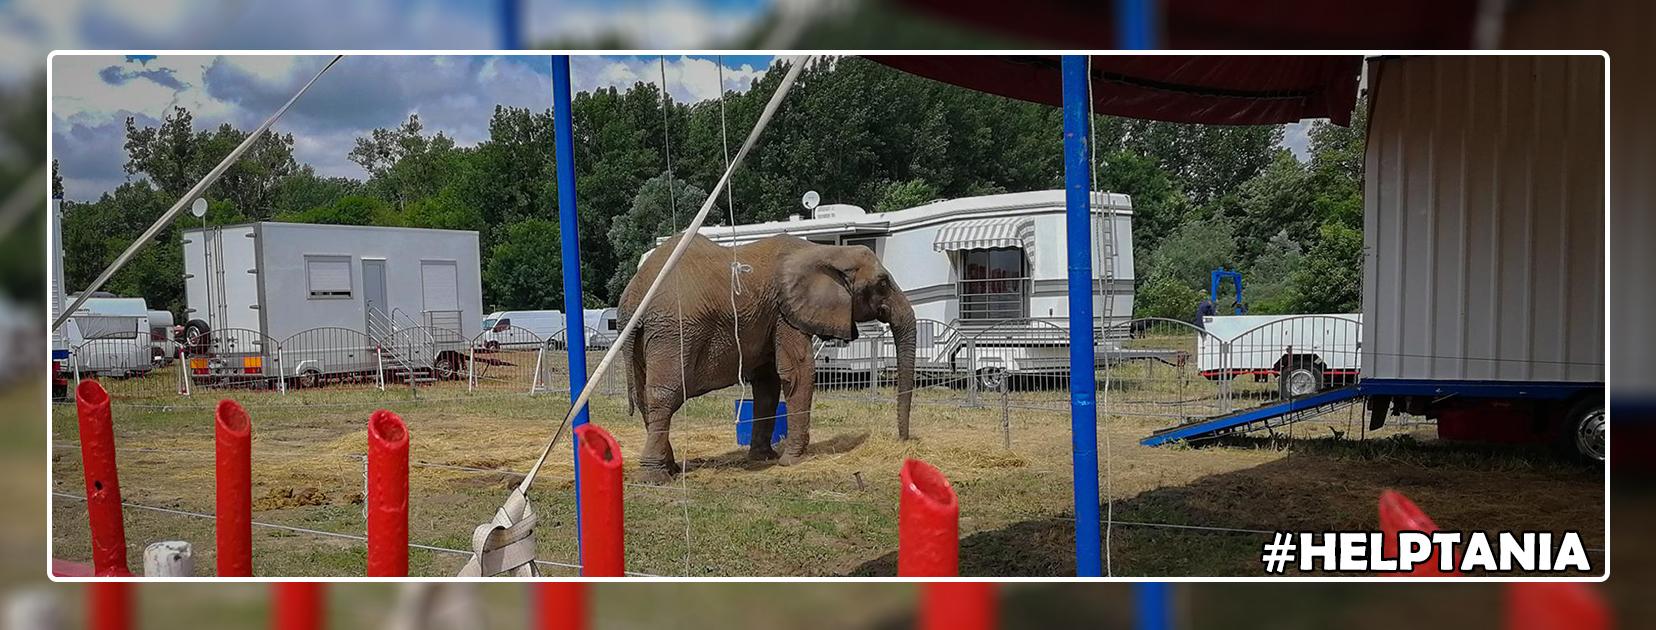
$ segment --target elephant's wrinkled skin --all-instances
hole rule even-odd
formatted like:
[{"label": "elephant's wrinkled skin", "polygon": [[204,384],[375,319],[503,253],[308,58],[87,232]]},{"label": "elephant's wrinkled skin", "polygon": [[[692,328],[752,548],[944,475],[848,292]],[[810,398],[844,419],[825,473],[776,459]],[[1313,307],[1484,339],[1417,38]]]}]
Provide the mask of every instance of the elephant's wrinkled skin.
[{"label": "elephant's wrinkled skin", "polygon": [[[621,322],[643,317],[627,348],[630,405],[643,411],[647,436],[641,464],[650,482],[668,481],[679,470],[669,438],[672,417],[686,399],[737,384],[738,362],[752,388],[755,410],[749,460],[778,458],[766,439],[772,433],[778,400],[784,395],[789,409],[789,435],[782,444],[780,463],[788,466],[803,460],[809,443],[814,370],[812,336],[848,340],[858,337],[857,322],[880,321],[889,324],[897,345],[898,433],[906,440],[914,377],[915,323],[913,308],[872,251],[865,247],[820,245],[790,236],[774,236],[728,249],[697,234],[644,313],[636,308],[679,238],[670,239],[650,253],[623,293],[617,312]],[[739,293],[732,298],[732,261],[740,261]],[[741,340],[736,342],[734,324],[739,324]]]}]

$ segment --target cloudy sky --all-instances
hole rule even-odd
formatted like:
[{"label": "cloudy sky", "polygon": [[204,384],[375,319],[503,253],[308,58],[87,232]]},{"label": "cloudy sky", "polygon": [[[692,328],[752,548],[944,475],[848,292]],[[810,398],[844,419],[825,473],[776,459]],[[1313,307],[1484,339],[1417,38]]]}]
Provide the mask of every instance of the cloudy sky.
[{"label": "cloudy sky", "polygon": [[[228,122],[244,130],[254,128],[283,103],[329,59],[323,56],[175,56],[143,57],[59,55],[53,62],[52,93],[53,148],[70,199],[90,200],[124,182],[124,122],[130,115],[141,125],[155,126],[176,105],[193,113],[197,130]],[[335,65],[276,125],[277,132],[294,134],[296,158],[326,175],[362,178],[366,174],[346,157],[356,139],[375,128],[395,126],[417,112],[429,132],[441,131],[465,146],[486,139],[488,122],[495,104],[543,110],[551,107],[550,60],[544,55],[525,56],[352,56]],[[571,62],[571,81],[576,92],[611,86],[626,87],[640,81],[660,84],[661,59],[653,56],[576,56]],[[666,61],[666,85],[677,100],[692,102],[716,97],[720,92],[717,57],[669,56]],[[773,59],[767,56],[726,56],[723,87],[741,92],[766,72]]]}]

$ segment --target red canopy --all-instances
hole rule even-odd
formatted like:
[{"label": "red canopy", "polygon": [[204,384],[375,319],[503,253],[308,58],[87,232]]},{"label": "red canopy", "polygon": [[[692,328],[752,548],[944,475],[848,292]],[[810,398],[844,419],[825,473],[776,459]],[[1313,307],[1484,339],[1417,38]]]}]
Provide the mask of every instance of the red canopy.
[{"label": "red canopy", "polygon": [[[1478,0],[1391,0],[1381,3],[1334,0],[1158,0],[1156,10],[1161,14],[1160,48],[1190,50],[1263,49],[1458,49],[1472,47]],[[942,19],[997,33],[1026,38],[1060,48],[1117,49],[1113,1],[1107,0],[896,0],[900,4]]]},{"label": "red canopy", "polygon": [[[1357,95],[1362,56],[1238,56],[1141,55],[1137,56],[1093,56],[1091,69],[1095,113],[1183,123],[1247,125],[1287,123],[1309,118],[1328,118],[1340,125],[1348,125]],[[1061,105],[1060,58],[1055,56],[871,56],[877,62],[924,77],[1009,98],[1053,105]]]}]

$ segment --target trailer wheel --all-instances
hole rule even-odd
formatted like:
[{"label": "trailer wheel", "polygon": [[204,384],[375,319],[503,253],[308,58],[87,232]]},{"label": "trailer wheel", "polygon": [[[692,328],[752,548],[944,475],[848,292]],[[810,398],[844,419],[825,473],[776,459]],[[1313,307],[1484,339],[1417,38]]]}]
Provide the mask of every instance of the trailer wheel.
[{"label": "trailer wheel", "polygon": [[979,368],[977,375],[979,391],[988,391],[990,392],[999,391],[1007,377],[1006,371],[1002,368],[996,367]]},{"label": "trailer wheel", "polygon": [[451,380],[458,379],[460,374],[460,361],[458,353],[450,351],[440,354],[433,368],[434,377],[444,380]]},{"label": "trailer wheel", "polygon": [[1314,363],[1301,361],[1284,368],[1279,375],[1279,385],[1280,393],[1283,398],[1300,398],[1314,394],[1323,388],[1323,375],[1321,369]]},{"label": "trailer wheel", "polygon": [[314,368],[308,368],[303,370],[296,380],[296,385],[301,388],[314,388],[320,386],[321,382],[321,375],[319,371]]},{"label": "trailer wheel", "polygon": [[1607,446],[1604,407],[1603,401],[1599,399],[1587,399],[1574,405],[1566,418],[1565,431],[1560,435],[1561,447],[1574,458],[1588,462],[1604,462]]}]

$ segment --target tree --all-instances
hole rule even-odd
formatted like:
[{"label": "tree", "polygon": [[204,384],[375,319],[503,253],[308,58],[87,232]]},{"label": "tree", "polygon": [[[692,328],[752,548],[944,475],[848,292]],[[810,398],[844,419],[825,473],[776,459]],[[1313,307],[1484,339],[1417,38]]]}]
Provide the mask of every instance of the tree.
[{"label": "tree", "polygon": [[459,153],[452,139],[440,132],[430,137],[425,136],[418,114],[411,114],[408,120],[395,129],[374,129],[367,137],[357,138],[355,146],[347,157],[371,174],[368,186],[400,211],[410,202],[434,193],[445,185]]},{"label": "tree", "polygon": [[1363,235],[1357,230],[1337,222],[1328,222],[1321,227],[1319,241],[1306,253],[1304,264],[1293,274],[1293,290],[1297,301],[1293,310],[1302,313],[1350,313],[1361,309],[1361,290]]},{"label": "tree", "polygon": [[1281,235],[1295,243],[1308,243],[1314,241],[1321,221],[1314,209],[1314,195],[1305,168],[1287,149],[1279,149],[1268,166],[1257,175],[1242,185],[1238,194],[1238,203],[1230,214],[1238,227],[1239,258],[1249,264],[1262,254],[1268,242]]},{"label": "tree", "polygon": [[495,309],[562,309],[563,301],[560,255],[561,249],[558,223],[542,219],[527,219],[505,227],[503,237],[489,252],[488,260],[483,270],[484,300]]},{"label": "tree", "polygon": [[1211,271],[1219,266],[1234,267],[1236,246],[1232,228],[1226,220],[1192,222],[1184,225],[1162,243],[1161,247],[1152,254],[1149,269],[1151,278],[1159,276],[1179,282],[1192,289],[1206,288]]},{"label": "tree", "polygon": [[939,192],[937,188],[922,179],[912,179],[907,181],[889,183],[883,189],[878,200],[875,204],[875,212],[887,212],[920,206],[939,198]]},{"label": "tree", "polygon": [[1192,321],[1200,298],[1197,290],[1192,288],[1184,281],[1165,275],[1155,275],[1142,284],[1135,297],[1134,318],[1160,317],[1184,321]]},{"label": "tree", "polygon": [[682,180],[675,178],[669,191],[667,175],[663,173],[646,181],[635,196],[627,212],[614,218],[609,234],[609,243],[621,263],[606,282],[604,295],[609,303],[616,303],[636,271],[636,266],[645,253],[654,247],[657,238],[671,235],[673,228],[672,206],[679,209],[680,228],[687,224],[692,212],[706,200],[706,193]]},{"label": "tree", "polygon": [[487,223],[483,215],[476,206],[461,198],[453,187],[447,187],[435,195],[417,200],[409,205],[401,218],[404,225],[410,227],[457,230],[486,231]]},{"label": "tree", "polygon": [[1303,254],[1299,245],[1284,234],[1279,234],[1268,241],[1254,260],[1243,268],[1245,291],[1244,297],[1252,314],[1292,314],[1299,300],[1293,285],[1294,275],[1303,263]]},{"label": "tree", "polygon": [[359,195],[350,195],[331,204],[320,206],[303,211],[276,217],[281,221],[300,223],[346,225],[400,225],[400,220],[387,203],[376,198]]},{"label": "tree", "polygon": [[[225,123],[210,131],[194,131],[193,115],[184,107],[175,107],[157,127],[138,127],[134,118],[127,117],[124,146],[129,156],[124,168],[127,173],[147,177],[165,195],[177,201],[246,139],[247,134]],[[266,131],[221,176],[205,193],[206,197],[229,200],[250,216],[261,218],[273,216],[277,211],[275,202],[280,184],[299,170],[293,155],[293,136]]]}]

